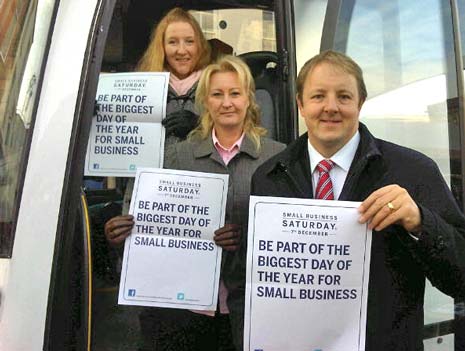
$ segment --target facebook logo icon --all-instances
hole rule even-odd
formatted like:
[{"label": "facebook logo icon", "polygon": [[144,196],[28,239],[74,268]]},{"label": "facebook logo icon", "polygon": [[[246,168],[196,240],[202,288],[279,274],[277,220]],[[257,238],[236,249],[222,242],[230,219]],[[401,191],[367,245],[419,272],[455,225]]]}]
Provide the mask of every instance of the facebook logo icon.
[{"label": "facebook logo icon", "polygon": [[130,297],[134,297],[136,293],[136,290],[134,289],[130,289],[128,290],[128,294]]},{"label": "facebook logo icon", "polygon": [[98,163],[94,163],[93,165],[93,169],[99,169],[99,164]]}]

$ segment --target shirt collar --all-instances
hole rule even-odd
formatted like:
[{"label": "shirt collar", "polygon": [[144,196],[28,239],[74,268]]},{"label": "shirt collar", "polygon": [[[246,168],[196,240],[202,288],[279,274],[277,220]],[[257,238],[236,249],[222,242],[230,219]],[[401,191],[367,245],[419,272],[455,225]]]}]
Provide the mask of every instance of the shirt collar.
[{"label": "shirt collar", "polygon": [[242,134],[236,142],[229,148],[224,147],[219,141],[216,135],[215,129],[213,127],[212,130],[212,138],[215,148],[220,148],[224,151],[227,152],[231,152],[236,149],[240,149],[242,142],[244,138],[245,133],[242,133]]},{"label": "shirt collar", "polygon": [[[337,166],[341,168],[347,173],[353,160],[359,144],[360,140],[360,134],[358,130],[351,139],[339,150],[330,158]],[[310,159],[311,170],[312,174],[315,170],[319,162],[325,159],[311,144],[308,139],[308,151]]]}]

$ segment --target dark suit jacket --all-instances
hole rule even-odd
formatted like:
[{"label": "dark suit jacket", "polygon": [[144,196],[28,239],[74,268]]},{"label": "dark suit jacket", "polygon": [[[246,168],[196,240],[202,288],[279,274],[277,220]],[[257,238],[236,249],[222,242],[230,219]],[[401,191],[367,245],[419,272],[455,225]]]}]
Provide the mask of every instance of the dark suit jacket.
[{"label": "dark suit jacket", "polygon": [[[423,350],[422,336],[423,322],[423,303],[426,277],[438,288],[450,296],[463,298],[465,294],[465,220],[435,163],[423,154],[373,137],[364,125],[360,123],[361,140],[344,185],[339,200],[362,201],[375,190],[390,184],[397,184],[407,190],[419,207],[422,215],[422,234],[417,242],[400,226],[393,225],[380,232],[373,231],[368,301],[367,321],[366,350],[372,351],[395,350]],[[252,179],[252,195],[312,198],[313,193],[307,143],[308,137],[306,134],[288,146],[288,148],[268,161],[257,170]]]}]

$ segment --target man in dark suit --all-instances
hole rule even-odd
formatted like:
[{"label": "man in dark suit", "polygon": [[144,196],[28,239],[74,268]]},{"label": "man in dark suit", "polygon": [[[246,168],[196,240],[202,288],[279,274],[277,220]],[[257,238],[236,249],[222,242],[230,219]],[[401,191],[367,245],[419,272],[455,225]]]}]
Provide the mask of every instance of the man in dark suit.
[{"label": "man in dark suit", "polygon": [[422,350],[423,305],[426,276],[438,289],[451,296],[461,298],[465,297],[465,220],[435,163],[423,154],[373,137],[365,126],[359,122],[359,113],[367,95],[361,69],[352,59],[340,53],[328,51],[311,58],[302,68],[297,79],[297,99],[299,110],[306,123],[308,132],[260,167],[252,178],[252,195],[331,199],[353,201],[363,201],[359,208],[361,223],[367,223],[373,234],[369,287],[366,335],[366,350],[372,351],[393,350]]}]

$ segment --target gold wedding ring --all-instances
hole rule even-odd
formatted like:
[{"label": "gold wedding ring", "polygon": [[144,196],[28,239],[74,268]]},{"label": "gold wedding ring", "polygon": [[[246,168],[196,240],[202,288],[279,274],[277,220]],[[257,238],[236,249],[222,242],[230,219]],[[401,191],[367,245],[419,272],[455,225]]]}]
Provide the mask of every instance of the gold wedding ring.
[{"label": "gold wedding ring", "polygon": [[391,203],[393,202],[389,202],[388,201],[387,206],[391,212],[395,211],[396,210],[395,206]]}]

